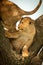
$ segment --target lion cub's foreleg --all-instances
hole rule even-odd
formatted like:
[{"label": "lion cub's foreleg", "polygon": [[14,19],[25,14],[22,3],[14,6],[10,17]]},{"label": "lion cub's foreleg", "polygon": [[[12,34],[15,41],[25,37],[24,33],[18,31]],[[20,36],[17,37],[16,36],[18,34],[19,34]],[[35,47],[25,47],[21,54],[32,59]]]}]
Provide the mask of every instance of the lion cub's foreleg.
[{"label": "lion cub's foreleg", "polygon": [[28,52],[28,48],[25,44],[22,51],[22,56],[24,57],[28,57],[30,54],[29,50]]},{"label": "lion cub's foreleg", "polygon": [[31,52],[28,50],[29,48],[32,44],[33,39],[30,39],[23,47],[22,51],[22,55],[23,57],[27,57],[30,56]]}]

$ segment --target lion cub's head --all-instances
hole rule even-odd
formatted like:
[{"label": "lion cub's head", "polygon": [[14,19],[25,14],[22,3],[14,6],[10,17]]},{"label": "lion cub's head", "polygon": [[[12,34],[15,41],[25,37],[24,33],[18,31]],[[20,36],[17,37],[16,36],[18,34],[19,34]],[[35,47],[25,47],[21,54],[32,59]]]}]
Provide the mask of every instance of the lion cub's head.
[{"label": "lion cub's head", "polygon": [[28,17],[23,17],[25,18],[22,18],[18,26],[19,31],[20,30],[23,30],[27,28],[35,30],[34,29],[35,25],[34,24],[34,20],[32,20],[32,19]]}]

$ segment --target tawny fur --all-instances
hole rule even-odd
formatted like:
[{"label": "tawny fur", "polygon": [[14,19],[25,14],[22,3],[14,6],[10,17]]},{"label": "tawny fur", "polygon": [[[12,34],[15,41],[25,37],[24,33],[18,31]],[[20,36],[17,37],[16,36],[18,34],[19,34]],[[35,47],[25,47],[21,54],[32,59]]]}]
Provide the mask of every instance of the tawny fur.
[{"label": "tawny fur", "polygon": [[[39,8],[42,2],[42,0],[40,0],[39,4],[37,6],[33,11],[29,12],[23,11],[21,8],[18,7],[17,5],[7,0],[2,0],[2,1],[0,1],[1,3],[0,3],[0,6],[1,6],[1,17],[3,21],[2,23],[4,27],[4,30],[6,28],[6,30],[5,30],[5,36],[9,38],[13,38],[14,39],[14,38],[18,38],[16,40],[12,41],[12,45],[14,41],[15,44],[14,44],[14,47],[16,50],[20,49],[19,50],[22,49],[23,46],[23,52],[22,53],[24,54],[24,48],[26,47],[26,50],[25,50],[28,53],[25,55],[28,56],[29,52],[27,51],[31,44],[30,43],[32,43],[35,34],[35,28],[34,25],[33,26],[34,29],[33,30],[31,29],[33,27],[29,26],[29,28],[28,28],[28,22],[26,23],[26,22],[23,25],[20,24],[19,29],[24,29],[22,31],[19,31],[19,32],[17,31],[15,32],[15,25],[17,21],[20,20],[23,15],[31,15],[31,14],[34,14]],[[34,33],[30,34],[30,32],[32,31],[33,32],[34,31]],[[29,21],[27,17],[26,21]],[[21,39],[18,41],[19,38]],[[19,46],[16,48],[17,45]],[[18,43],[20,41],[20,44]],[[24,46],[26,44],[27,46]],[[25,21],[25,19],[23,19]],[[26,23],[26,25],[24,25]],[[29,31],[28,30],[29,29]],[[22,38],[22,37],[24,37]],[[29,40],[29,39],[31,39]],[[24,41],[26,41],[24,42]],[[27,42],[25,43],[25,42]],[[28,45],[28,44],[30,44]],[[25,30],[25,31],[24,31]],[[30,31],[31,30],[31,31]],[[27,31],[27,32],[26,32]],[[30,32],[29,31],[30,31]],[[21,33],[22,33],[22,34]],[[19,35],[18,35],[19,34]],[[29,34],[29,35],[28,35]],[[24,36],[23,36],[24,35]],[[29,38],[30,37],[30,38]],[[23,41],[22,41],[23,40]],[[29,41],[29,42],[28,42]],[[17,44],[16,44],[17,43]],[[22,44],[21,43],[22,43]],[[18,44],[19,44],[19,45]],[[20,47],[21,46],[21,47]],[[24,55],[23,56],[24,56]]]},{"label": "tawny fur", "polygon": [[[29,12],[27,12],[23,10],[14,3],[10,2],[12,1],[6,0],[1,0],[0,3],[1,1],[0,5],[1,11],[0,9],[1,13],[0,14],[3,21],[2,23],[4,27],[5,28],[9,29],[6,31],[9,32],[5,34],[10,35],[8,37],[12,36],[10,37],[14,38],[15,36],[14,34],[15,30],[15,25],[18,20],[20,20],[23,15],[31,15],[35,13],[39,8],[41,6],[42,0],[40,0],[39,4],[36,6],[36,8]],[[13,35],[14,35],[14,36],[13,37]]]},{"label": "tawny fur", "polygon": [[14,40],[14,38],[11,42],[11,43],[13,47],[16,51],[20,53],[21,48],[22,50],[22,56],[25,57],[29,56],[30,54],[30,52],[28,50],[29,48],[32,44],[36,31],[35,25],[34,22],[35,24],[34,20],[30,19],[32,18],[26,17],[22,19],[21,20],[19,26],[18,24],[19,32],[18,30],[19,34],[17,35],[19,35],[17,39]]}]

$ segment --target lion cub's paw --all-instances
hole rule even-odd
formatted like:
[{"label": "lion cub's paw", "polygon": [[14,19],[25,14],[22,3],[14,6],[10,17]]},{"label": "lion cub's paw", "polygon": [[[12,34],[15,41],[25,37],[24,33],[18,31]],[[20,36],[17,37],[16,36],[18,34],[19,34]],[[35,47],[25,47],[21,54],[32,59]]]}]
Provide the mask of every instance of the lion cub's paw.
[{"label": "lion cub's paw", "polygon": [[30,56],[30,51],[29,53],[26,49],[26,51],[23,51],[22,54],[23,57],[27,57]]}]

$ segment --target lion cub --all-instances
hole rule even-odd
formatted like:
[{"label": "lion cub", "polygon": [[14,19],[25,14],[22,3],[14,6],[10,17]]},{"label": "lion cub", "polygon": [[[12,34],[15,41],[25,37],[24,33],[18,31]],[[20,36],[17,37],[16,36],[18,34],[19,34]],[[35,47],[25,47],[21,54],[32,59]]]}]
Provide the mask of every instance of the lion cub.
[{"label": "lion cub", "polygon": [[32,18],[26,17],[24,18],[22,18],[18,26],[19,31],[18,29],[19,35],[19,37],[14,40],[11,41],[14,49],[18,52],[20,53],[21,48],[22,50],[22,55],[23,57],[27,57],[31,54],[30,53],[28,50],[29,48],[32,44],[36,31],[35,24],[34,25],[34,20],[30,19]]}]

